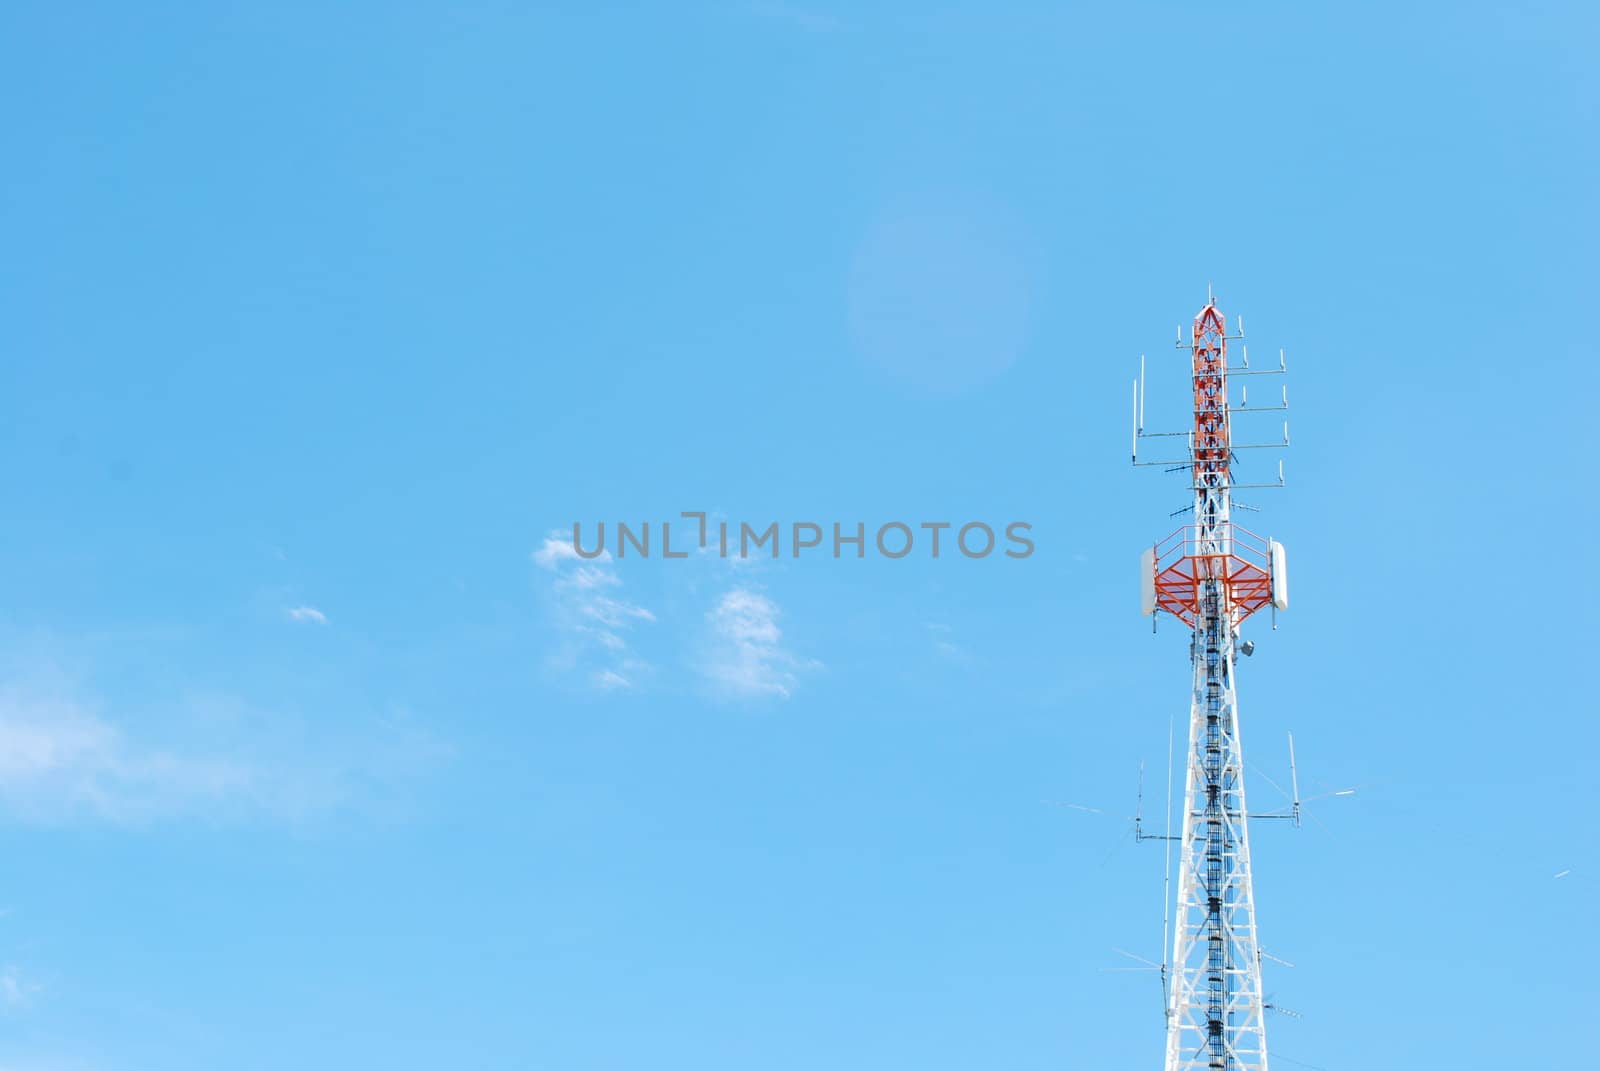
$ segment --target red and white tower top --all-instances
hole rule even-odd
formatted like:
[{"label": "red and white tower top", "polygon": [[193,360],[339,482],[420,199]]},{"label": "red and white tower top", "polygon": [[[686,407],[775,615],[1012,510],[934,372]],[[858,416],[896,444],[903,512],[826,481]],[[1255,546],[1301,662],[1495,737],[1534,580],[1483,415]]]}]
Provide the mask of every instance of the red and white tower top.
[{"label": "red and white tower top", "polygon": [[[1188,341],[1180,336],[1178,345],[1191,351],[1192,424],[1187,432],[1151,433],[1144,430],[1145,389],[1143,371],[1134,386],[1134,464],[1160,466],[1191,472],[1193,496],[1194,523],[1178,529],[1146,551],[1142,609],[1147,615],[1165,610],[1193,627],[1200,612],[1199,598],[1206,581],[1217,580],[1226,598],[1225,611],[1234,629],[1255,611],[1268,607],[1287,608],[1287,579],[1282,547],[1232,522],[1232,491],[1238,487],[1278,487],[1283,485],[1281,462],[1276,483],[1239,485],[1232,482],[1237,450],[1279,448],[1288,444],[1287,422],[1282,443],[1236,445],[1232,436],[1232,414],[1287,409],[1286,388],[1281,404],[1251,407],[1244,391],[1237,406],[1230,401],[1230,377],[1283,374],[1285,368],[1250,369],[1246,349],[1241,365],[1229,367],[1229,342],[1243,339],[1242,319],[1237,335],[1228,336],[1225,321],[1213,299],[1195,317]],[[1164,461],[1140,461],[1137,448],[1143,438],[1185,438],[1189,458]]]}]

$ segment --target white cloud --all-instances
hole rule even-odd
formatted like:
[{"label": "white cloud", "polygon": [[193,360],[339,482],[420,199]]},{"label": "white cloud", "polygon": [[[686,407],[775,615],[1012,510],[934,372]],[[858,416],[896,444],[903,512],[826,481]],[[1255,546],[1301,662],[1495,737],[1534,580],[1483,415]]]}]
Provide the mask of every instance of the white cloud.
[{"label": "white cloud", "polygon": [[15,821],[49,824],[90,821],[137,826],[181,817],[223,822],[259,818],[298,820],[348,805],[374,802],[388,785],[437,765],[449,750],[420,728],[367,718],[342,730],[299,724],[294,717],[263,714],[226,699],[186,697],[169,710],[142,710],[113,720],[57,673],[45,671],[26,687],[10,681],[0,686],[0,815]]},{"label": "white cloud", "polygon": [[581,589],[593,589],[603,587],[620,585],[621,581],[614,573],[599,568],[588,566],[579,566],[570,577],[570,582],[573,587]]},{"label": "white cloud", "polygon": [[610,669],[602,669],[595,672],[592,677],[595,685],[603,690],[628,689],[633,687],[633,682],[614,670]]},{"label": "white cloud", "polygon": [[951,662],[964,665],[970,663],[972,657],[967,650],[953,641],[952,637],[953,631],[949,625],[929,622],[925,624],[935,651],[941,658]]},{"label": "white cloud", "polygon": [[13,813],[28,819],[57,819],[77,814],[119,820],[142,820],[175,810],[200,807],[251,788],[252,773],[243,765],[220,758],[186,755],[132,745],[120,730],[75,699],[26,695],[9,689],[0,694],[0,801]]},{"label": "white cloud", "polygon": [[32,997],[41,991],[42,986],[25,977],[18,967],[10,964],[0,969],[0,1007],[9,1009],[21,1007],[30,1003]]},{"label": "white cloud", "polygon": [[818,663],[796,658],[783,647],[781,630],[777,623],[781,612],[774,602],[756,591],[746,588],[736,588],[725,593],[707,617],[711,634],[711,649],[702,670],[720,691],[738,697],[773,696],[787,699],[797,685],[799,671],[816,667]]},{"label": "white cloud", "polygon": [[[654,614],[646,608],[618,600],[590,593],[576,601],[579,612],[585,617],[594,620],[609,629],[626,628],[635,620],[655,622]],[[580,592],[591,590],[579,587]]]},{"label": "white cloud", "polygon": [[655,623],[655,613],[620,596],[622,582],[609,551],[587,561],[578,555],[567,534],[553,531],[531,555],[533,562],[553,575],[548,585],[555,622],[563,641],[548,661],[559,669],[584,671],[587,680],[602,692],[635,688],[639,677],[652,667],[630,655],[628,633],[639,623]]},{"label": "white cloud", "polygon": [[287,608],[285,612],[291,621],[299,623],[312,623],[325,626],[328,622],[326,615],[317,608],[305,605]]},{"label": "white cloud", "polygon": [[[541,546],[532,553],[531,558],[537,564],[546,569],[558,570],[563,562],[585,560],[578,554],[572,541],[563,532],[552,532],[546,538]],[[598,556],[592,560],[608,564],[612,559],[610,552],[602,547]]]}]

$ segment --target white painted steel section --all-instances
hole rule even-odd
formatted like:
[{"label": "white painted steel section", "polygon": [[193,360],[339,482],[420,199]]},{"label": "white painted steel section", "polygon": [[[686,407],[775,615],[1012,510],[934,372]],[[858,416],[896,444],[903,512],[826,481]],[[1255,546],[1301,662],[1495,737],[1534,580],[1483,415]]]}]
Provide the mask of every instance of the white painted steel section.
[{"label": "white painted steel section", "polygon": [[1204,621],[1196,629],[1193,648],[1194,686],[1184,800],[1167,1029],[1165,1071],[1267,1071],[1264,1013],[1243,774],[1244,762],[1234,678],[1233,632],[1224,617]]}]

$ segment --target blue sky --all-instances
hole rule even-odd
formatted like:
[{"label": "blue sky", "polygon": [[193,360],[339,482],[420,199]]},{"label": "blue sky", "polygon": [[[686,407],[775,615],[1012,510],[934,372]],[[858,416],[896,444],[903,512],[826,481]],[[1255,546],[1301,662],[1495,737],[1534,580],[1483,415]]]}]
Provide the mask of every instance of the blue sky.
[{"label": "blue sky", "polygon": [[[1258,492],[1250,525],[1288,544],[1295,603],[1240,673],[1252,802],[1276,807],[1292,729],[1307,795],[1357,784],[1298,832],[1266,824],[1254,836],[1259,915],[1273,999],[1303,1014],[1269,1024],[1280,1065],[1333,1071],[1569,1065],[1592,1046],[1597,754],[1593,606],[1596,178],[1595,15],[1582,4],[833,6],[796,1],[695,5],[8,5],[0,20],[7,156],[0,207],[0,497],[0,1067],[10,1071],[220,1068],[932,1069],[1155,1066],[1163,1041],[1157,983],[1114,949],[1159,959],[1160,855],[1127,837],[1139,761],[1159,784],[1169,720],[1188,705],[1184,637],[1137,615],[1138,551],[1176,526],[1183,488],[1126,462],[1127,383],[1149,353],[1151,425],[1181,420],[1184,365],[1169,343],[1212,285],[1263,354],[1288,349],[1294,437],[1286,491]],[[601,561],[584,578],[545,541],[572,521],[661,520],[686,509],[743,521],[1029,521],[1038,549],[1028,560]]]}]

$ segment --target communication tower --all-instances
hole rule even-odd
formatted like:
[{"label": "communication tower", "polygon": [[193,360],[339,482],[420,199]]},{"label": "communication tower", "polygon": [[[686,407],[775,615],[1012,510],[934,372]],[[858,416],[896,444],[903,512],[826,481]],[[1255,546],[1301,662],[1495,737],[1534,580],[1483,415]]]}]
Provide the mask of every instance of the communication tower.
[{"label": "communication tower", "polygon": [[[1289,426],[1284,422],[1282,442],[1247,444],[1233,440],[1234,415],[1287,409],[1286,387],[1279,403],[1250,406],[1245,388],[1231,401],[1230,379],[1285,372],[1281,350],[1277,368],[1250,368],[1247,349],[1239,345],[1240,364],[1229,366],[1229,343],[1244,339],[1242,317],[1233,336],[1210,296],[1186,337],[1180,326],[1177,347],[1189,350],[1192,368],[1193,423],[1184,431],[1153,433],[1144,431],[1144,358],[1133,392],[1133,463],[1189,473],[1192,483],[1192,521],[1143,552],[1141,563],[1142,610],[1148,615],[1171,614],[1190,628],[1193,678],[1180,835],[1167,834],[1169,895],[1172,845],[1179,851],[1177,900],[1167,899],[1172,935],[1170,958],[1161,966],[1166,1016],[1165,1071],[1266,1071],[1268,1064],[1261,971],[1262,952],[1257,939],[1248,818],[1245,793],[1244,758],[1235,671],[1237,656],[1252,654],[1255,645],[1240,638],[1241,624],[1257,611],[1287,609],[1287,578],[1283,545],[1253,533],[1232,521],[1234,510],[1252,508],[1231,499],[1235,489],[1283,486],[1282,460],[1278,461],[1276,482],[1241,484],[1233,476],[1241,451],[1287,447]],[[1141,441],[1157,438],[1186,445],[1186,455],[1152,462],[1139,457]],[[1273,816],[1299,818],[1298,787],[1293,813]],[[1135,826],[1140,839],[1155,839]]]}]

